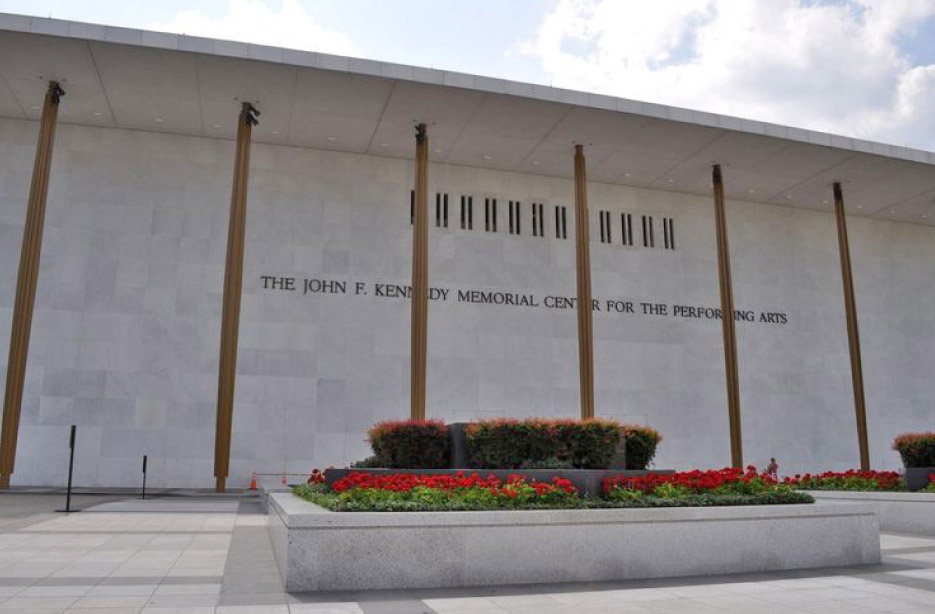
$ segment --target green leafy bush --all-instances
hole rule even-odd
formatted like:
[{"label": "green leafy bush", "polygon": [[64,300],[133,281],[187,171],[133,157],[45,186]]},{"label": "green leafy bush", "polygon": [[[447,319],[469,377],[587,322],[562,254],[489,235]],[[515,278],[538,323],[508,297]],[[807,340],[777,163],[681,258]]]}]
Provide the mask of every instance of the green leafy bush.
[{"label": "green leafy bush", "polygon": [[900,455],[906,468],[914,468],[935,467],[935,431],[926,433],[909,433],[901,435],[894,440],[893,447]]},{"label": "green leafy bush", "polygon": [[592,500],[588,502],[588,507],[607,508],[709,507],[795,504],[805,504],[814,503],[814,498],[803,492],[788,489],[765,492],[754,494],[718,494],[714,493],[688,494],[677,497],[661,497],[653,495],[643,495],[639,496],[631,494],[640,491],[623,491],[620,495],[603,500]]},{"label": "green leafy bush", "polygon": [[626,424],[621,426],[623,436],[625,440],[626,468],[630,470],[645,470],[655,457],[657,446],[662,440],[661,434],[656,430],[646,426],[633,424]]},{"label": "green leafy bush", "polygon": [[835,490],[858,491],[906,491],[906,483],[898,472],[867,470],[849,470],[845,472],[826,472],[819,474],[799,474],[784,479],[784,483],[803,490]]},{"label": "green leafy bush", "polygon": [[810,495],[797,491],[792,484],[780,484],[769,474],[758,474],[755,467],[751,466],[745,471],[732,468],[704,471],[695,470],[664,475],[649,474],[636,477],[619,476],[604,480],[604,500],[611,507],[659,507],[749,505],[812,503],[813,499]]},{"label": "green leafy bush", "polygon": [[454,493],[439,489],[416,488],[406,493],[375,489],[358,489],[335,494],[322,485],[312,484],[296,486],[293,491],[297,496],[334,512],[398,512],[421,511],[475,511],[505,509],[520,510],[553,509],[661,508],[680,507],[706,507],[799,504],[814,503],[814,499],[806,493],[790,489],[749,495],[739,494],[688,494],[677,497],[663,497],[644,494],[640,491],[621,489],[618,495],[604,499],[582,497],[574,493],[550,493],[544,497],[535,495],[527,484],[515,490],[515,496],[485,489],[468,489]]},{"label": "green leafy bush", "polygon": [[368,439],[379,467],[392,468],[418,468],[425,469],[444,468],[448,466],[450,453],[450,446],[447,427],[442,421],[413,421],[389,421],[378,423],[368,431]]},{"label": "green leafy bush", "polygon": [[602,469],[608,467],[613,458],[621,436],[620,425],[615,421],[599,419],[578,420],[514,419],[498,419],[471,423],[466,430],[466,437],[471,460],[476,466],[486,468],[520,468],[525,463],[540,463],[555,459],[581,469]]}]

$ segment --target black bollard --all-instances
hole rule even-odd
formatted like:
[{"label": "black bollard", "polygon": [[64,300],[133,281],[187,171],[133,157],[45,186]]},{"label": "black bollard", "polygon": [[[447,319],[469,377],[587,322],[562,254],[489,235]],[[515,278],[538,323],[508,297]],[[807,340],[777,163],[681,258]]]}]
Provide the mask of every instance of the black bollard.
[{"label": "black bollard", "polygon": [[148,458],[146,454],[143,457],[142,474],[143,472],[142,494],[141,499],[145,500],[146,490],[147,465],[147,460]]},{"label": "black bollard", "polygon": [[55,511],[68,513],[80,511],[78,510],[72,510],[70,506],[73,480],[74,453],[76,438],[76,425],[71,425],[69,442],[70,454],[69,462],[68,479],[66,495],[66,505],[64,509],[57,510]]}]

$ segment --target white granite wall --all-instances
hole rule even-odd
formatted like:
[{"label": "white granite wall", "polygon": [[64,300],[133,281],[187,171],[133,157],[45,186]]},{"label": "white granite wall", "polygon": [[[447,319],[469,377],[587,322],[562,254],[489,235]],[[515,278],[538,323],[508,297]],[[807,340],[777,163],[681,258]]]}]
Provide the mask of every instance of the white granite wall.
[{"label": "white granite wall", "polygon": [[[141,456],[149,453],[152,486],[211,487],[220,311],[233,143],[161,134],[60,126],[56,148],[14,484],[61,484],[65,478],[68,424],[78,424],[77,485],[128,486],[138,484]],[[406,161],[255,144],[253,151],[230,486],[246,486],[251,473],[299,472],[365,457],[364,430],[376,420],[408,416],[409,302],[374,295],[374,283],[408,284],[410,272],[409,192],[413,168]],[[494,416],[577,416],[577,323],[572,310],[457,303],[457,289],[503,290],[525,294],[575,296],[573,215],[568,210],[568,240],[555,239],[552,204],[572,204],[572,184],[565,180],[432,164],[429,188],[449,193],[449,228],[430,231],[430,285],[450,289],[449,300],[430,303],[428,414],[451,421]],[[593,287],[602,309],[595,313],[596,413],[654,425],[666,435],[656,464],[667,467],[724,466],[729,460],[720,321],[640,314],[640,302],[716,307],[718,301],[713,209],[709,198],[591,184]],[[731,201],[729,219],[737,308],[787,313],[787,325],[738,322],[745,457],[758,465],[777,455],[784,472],[854,467],[857,451],[834,219],[830,214]],[[935,315],[930,312],[935,286],[927,272],[935,254],[931,228],[850,218],[874,466],[895,467],[899,461],[887,444],[897,432],[935,427]],[[19,250],[37,125],[0,119],[0,365],[5,369]],[[639,214],[655,215],[656,249],[620,246],[619,212],[632,212],[635,243],[640,243]],[[302,294],[305,278],[346,281],[346,294]],[[474,195],[474,231],[460,231],[460,194]],[[498,197],[498,233],[484,233],[484,196]],[[522,200],[522,237],[508,235],[508,199]],[[531,236],[531,201],[545,202],[546,237]],[[614,246],[599,243],[598,210],[612,211]],[[262,275],[296,277],[294,292],[263,288]],[[678,250],[663,250],[662,217],[674,217]],[[634,301],[637,314],[607,313],[606,299]]]}]

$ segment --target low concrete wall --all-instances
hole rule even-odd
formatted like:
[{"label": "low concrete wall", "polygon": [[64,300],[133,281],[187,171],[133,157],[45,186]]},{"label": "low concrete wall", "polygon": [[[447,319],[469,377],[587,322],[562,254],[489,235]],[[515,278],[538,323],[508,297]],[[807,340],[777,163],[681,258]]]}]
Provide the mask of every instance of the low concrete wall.
[{"label": "low concrete wall", "polygon": [[872,504],[828,502],[804,505],[699,508],[464,512],[336,513],[322,509],[291,494],[270,493],[268,523],[275,554],[287,591],[414,588],[592,581],[731,573],[878,563],[881,559],[877,518]]},{"label": "low concrete wall", "polygon": [[878,513],[881,530],[899,532],[912,533],[935,536],[935,494],[925,493],[891,492],[814,491],[809,491],[817,500],[826,501],[861,502],[872,504]]}]

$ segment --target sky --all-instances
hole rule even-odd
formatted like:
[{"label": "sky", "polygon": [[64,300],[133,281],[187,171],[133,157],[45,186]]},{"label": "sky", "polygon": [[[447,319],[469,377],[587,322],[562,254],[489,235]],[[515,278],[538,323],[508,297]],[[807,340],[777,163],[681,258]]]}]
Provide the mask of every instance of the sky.
[{"label": "sky", "polygon": [[423,66],[581,90],[771,122],[935,151],[935,0],[223,0],[142,2],[103,0],[0,0],[0,11],[235,40]]}]

